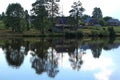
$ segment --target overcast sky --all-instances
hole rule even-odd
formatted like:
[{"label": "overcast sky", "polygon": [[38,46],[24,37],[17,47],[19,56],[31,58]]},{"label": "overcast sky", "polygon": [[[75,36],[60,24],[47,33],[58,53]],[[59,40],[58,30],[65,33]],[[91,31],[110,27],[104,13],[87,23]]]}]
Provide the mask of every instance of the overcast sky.
[{"label": "overcast sky", "polygon": [[[104,17],[105,16],[109,16],[120,19],[120,2],[117,0],[79,0],[82,2],[82,6],[84,7],[86,11],[83,13],[86,14],[91,15],[94,7],[100,7],[102,11]],[[16,3],[16,2],[21,4],[24,9],[30,10],[32,8],[31,5],[31,4],[35,2],[37,0],[0,0],[0,13],[1,13],[6,10],[7,7],[9,3]],[[60,7],[62,11],[62,5],[63,7],[63,12],[65,15],[69,15],[69,13],[68,13],[71,8],[71,6],[73,3],[73,1],[79,1],[77,0],[60,0],[59,5],[60,3],[59,7]]]}]

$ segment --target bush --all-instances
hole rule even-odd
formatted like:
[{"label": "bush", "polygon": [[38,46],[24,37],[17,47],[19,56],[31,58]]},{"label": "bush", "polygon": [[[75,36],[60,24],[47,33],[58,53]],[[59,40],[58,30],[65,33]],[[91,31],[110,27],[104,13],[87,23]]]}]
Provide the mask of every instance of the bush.
[{"label": "bush", "polygon": [[66,31],[65,33],[65,37],[72,38],[79,37],[83,37],[84,36],[82,31],[78,30],[80,31]]},{"label": "bush", "polygon": [[92,30],[91,32],[91,36],[96,37],[108,37],[109,35],[109,31],[104,29],[102,30]]},{"label": "bush", "polygon": [[106,30],[101,30],[99,36],[102,37],[108,37],[109,36],[109,32]]},{"label": "bush", "polygon": [[65,37],[69,38],[73,38],[77,36],[76,35],[75,32],[70,31],[66,31],[65,33]]},{"label": "bush", "polygon": [[83,37],[84,36],[82,31],[80,30],[78,31],[77,32],[77,36],[79,37]]},{"label": "bush", "polygon": [[99,32],[96,30],[92,30],[91,32],[91,36],[96,37],[100,36],[99,35]]},{"label": "bush", "polygon": [[115,37],[116,33],[115,35],[115,31],[113,27],[108,27],[109,35],[111,37]]}]

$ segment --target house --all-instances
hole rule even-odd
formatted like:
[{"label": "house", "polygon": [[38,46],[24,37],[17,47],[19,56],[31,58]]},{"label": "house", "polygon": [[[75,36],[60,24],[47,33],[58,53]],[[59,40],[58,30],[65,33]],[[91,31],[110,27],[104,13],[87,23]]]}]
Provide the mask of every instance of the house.
[{"label": "house", "polygon": [[98,24],[98,20],[94,18],[90,18],[92,17],[88,18],[85,20],[83,21],[85,22],[87,26],[93,26]]},{"label": "house", "polygon": [[109,19],[107,22],[108,25],[111,26],[120,26],[120,21],[117,19]]},{"label": "house", "polygon": [[69,22],[69,17],[56,17],[54,20],[55,26],[54,27],[54,31],[57,32],[63,32],[65,30],[74,30],[75,26],[74,28],[74,25],[70,25]]}]

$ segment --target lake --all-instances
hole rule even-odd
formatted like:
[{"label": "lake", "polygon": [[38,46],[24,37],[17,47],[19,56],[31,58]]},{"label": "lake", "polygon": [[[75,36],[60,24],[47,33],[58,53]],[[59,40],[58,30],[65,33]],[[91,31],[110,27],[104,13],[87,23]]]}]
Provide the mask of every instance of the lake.
[{"label": "lake", "polygon": [[93,38],[75,39],[55,38],[0,38],[0,80],[120,80],[120,38],[115,39],[103,38]]}]

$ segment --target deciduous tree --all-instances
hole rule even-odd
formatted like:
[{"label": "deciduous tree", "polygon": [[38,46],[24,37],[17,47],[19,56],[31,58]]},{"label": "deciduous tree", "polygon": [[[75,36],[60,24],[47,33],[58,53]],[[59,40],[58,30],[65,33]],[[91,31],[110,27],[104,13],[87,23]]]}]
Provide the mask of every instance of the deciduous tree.
[{"label": "deciduous tree", "polygon": [[102,12],[100,8],[95,7],[92,13],[92,17],[97,19],[98,20],[102,19],[103,15],[102,16]]},{"label": "deciduous tree", "polygon": [[12,28],[12,31],[15,32],[21,32],[22,30],[21,31],[22,24],[21,26],[22,23],[21,22],[24,18],[24,11],[22,6],[18,3],[11,3],[13,4],[9,4],[6,11],[6,16],[5,23],[8,28]]}]

